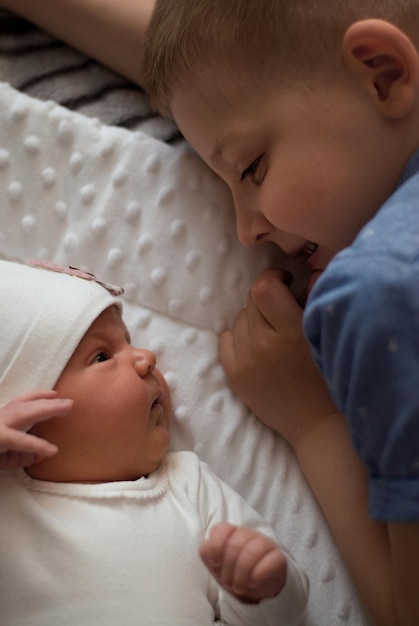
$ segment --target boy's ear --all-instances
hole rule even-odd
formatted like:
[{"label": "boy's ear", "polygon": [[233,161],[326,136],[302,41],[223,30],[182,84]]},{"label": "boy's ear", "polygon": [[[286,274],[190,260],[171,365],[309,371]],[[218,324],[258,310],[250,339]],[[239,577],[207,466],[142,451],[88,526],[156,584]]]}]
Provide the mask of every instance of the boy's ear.
[{"label": "boy's ear", "polygon": [[354,23],[346,31],[343,41],[343,60],[347,70],[363,82],[378,109],[383,116],[390,119],[399,119],[407,116],[417,101],[419,94],[419,59],[418,52],[408,36],[391,23],[375,19],[370,19]]}]

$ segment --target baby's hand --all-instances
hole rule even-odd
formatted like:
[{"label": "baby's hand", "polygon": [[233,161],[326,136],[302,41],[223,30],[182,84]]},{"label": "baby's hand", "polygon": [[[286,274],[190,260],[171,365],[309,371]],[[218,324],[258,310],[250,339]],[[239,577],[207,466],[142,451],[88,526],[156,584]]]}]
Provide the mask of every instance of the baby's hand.
[{"label": "baby's hand", "polygon": [[64,416],[69,412],[72,406],[72,400],[57,398],[56,392],[52,390],[36,390],[14,399],[0,410],[0,469],[11,469],[30,466],[41,461],[47,457],[53,456],[58,450],[57,446],[26,432],[36,423],[55,417]]},{"label": "baby's hand", "polygon": [[218,523],[211,529],[209,538],[200,545],[200,555],[204,563],[220,585],[243,602],[256,603],[260,600],[277,595],[285,585],[287,572],[287,563],[284,554],[274,542],[257,530],[225,523]]}]

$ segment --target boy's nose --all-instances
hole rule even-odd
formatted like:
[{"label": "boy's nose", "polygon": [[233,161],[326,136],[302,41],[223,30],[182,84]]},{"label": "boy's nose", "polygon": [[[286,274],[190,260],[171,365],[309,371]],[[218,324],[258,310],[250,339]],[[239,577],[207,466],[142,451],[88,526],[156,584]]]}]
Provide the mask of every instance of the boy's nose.
[{"label": "boy's nose", "polygon": [[271,224],[266,219],[261,213],[250,213],[236,209],[236,228],[239,241],[244,245],[248,247],[253,247],[259,242],[263,241],[267,235],[271,232],[272,228]]},{"label": "boy's nose", "polygon": [[266,218],[260,210],[252,196],[245,197],[242,193],[233,193],[233,197],[236,214],[236,227],[237,235],[241,243],[247,247],[251,247],[264,240],[267,235],[273,230],[273,226]]},{"label": "boy's nose", "polygon": [[142,378],[153,372],[155,368],[156,364],[156,358],[153,352],[143,349],[135,349],[134,360],[134,366],[136,371]]}]

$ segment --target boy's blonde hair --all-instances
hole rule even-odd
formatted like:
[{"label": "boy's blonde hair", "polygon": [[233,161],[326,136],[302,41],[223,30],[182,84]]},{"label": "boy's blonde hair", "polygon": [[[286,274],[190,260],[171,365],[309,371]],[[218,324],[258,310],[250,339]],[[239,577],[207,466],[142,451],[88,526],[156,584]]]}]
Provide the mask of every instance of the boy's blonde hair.
[{"label": "boy's blonde hair", "polygon": [[166,115],[170,115],[170,92],[174,85],[179,86],[198,77],[200,71],[209,65],[219,67],[247,67],[257,75],[262,71],[277,71],[301,78],[316,72],[328,71],[332,62],[340,62],[342,38],[349,25],[355,21],[371,18],[385,19],[403,30],[413,39],[419,26],[419,5],[417,0],[157,0],[152,19],[147,34],[145,56],[145,86],[153,106]]}]

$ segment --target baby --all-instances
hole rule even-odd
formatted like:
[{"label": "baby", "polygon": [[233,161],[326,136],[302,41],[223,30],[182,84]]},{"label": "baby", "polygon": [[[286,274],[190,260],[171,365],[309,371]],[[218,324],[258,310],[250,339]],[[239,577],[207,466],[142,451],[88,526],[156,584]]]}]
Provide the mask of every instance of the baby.
[{"label": "baby", "polygon": [[289,555],[277,546],[274,534],[242,498],[212,474],[193,452],[169,452],[171,408],[170,391],[151,351],[133,347],[122,317],[121,290],[97,281],[94,276],[77,270],[52,266],[40,268],[0,260],[1,334],[0,361],[0,478],[0,598],[2,626],[99,624],[196,625],[212,624],[215,620],[242,626],[248,624],[298,624],[304,615],[307,593],[306,577]]}]

